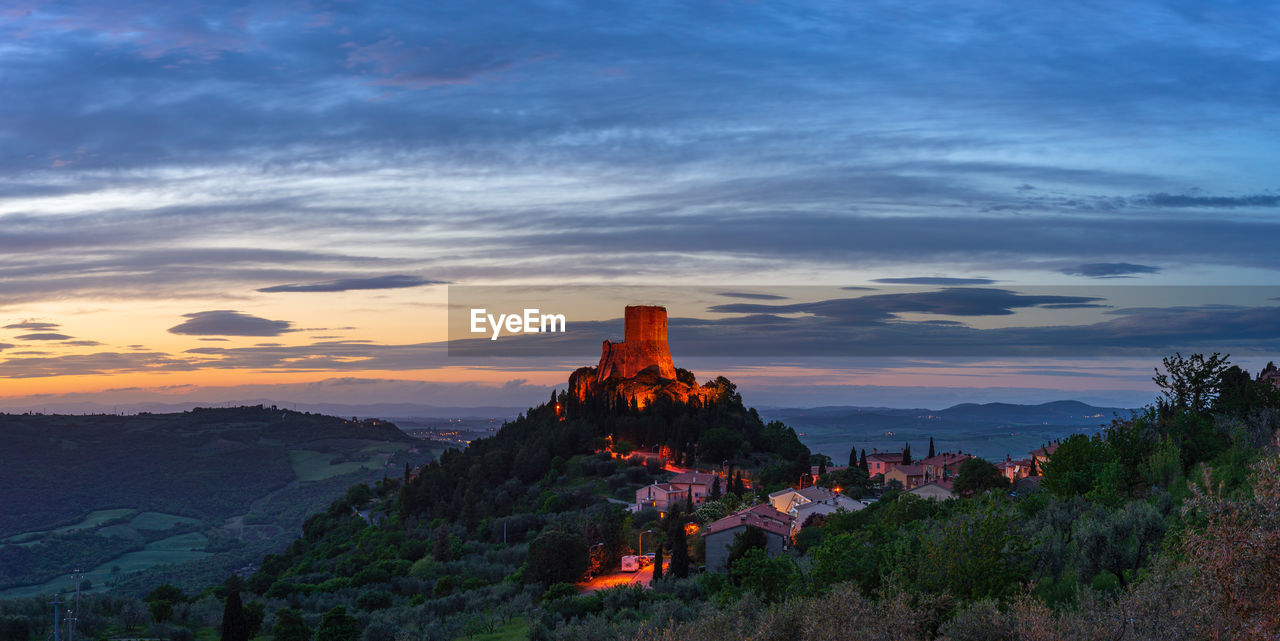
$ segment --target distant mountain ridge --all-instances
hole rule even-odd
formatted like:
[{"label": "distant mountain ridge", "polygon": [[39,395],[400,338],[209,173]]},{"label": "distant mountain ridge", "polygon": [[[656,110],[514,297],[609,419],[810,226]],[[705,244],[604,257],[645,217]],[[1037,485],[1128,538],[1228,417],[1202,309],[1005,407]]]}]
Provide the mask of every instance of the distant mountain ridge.
[{"label": "distant mountain ridge", "polygon": [[994,402],[990,403],[962,403],[944,409],[871,407],[865,406],[822,406],[809,408],[781,407],[759,408],[762,414],[779,415],[806,414],[813,417],[845,417],[851,415],[898,417],[934,417],[952,420],[977,421],[996,421],[1033,424],[1063,422],[1088,424],[1098,420],[1109,420],[1114,415],[1126,416],[1134,410],[1127,408],[1093,406],[1076,400],[1061,400],[1032,405]]},{"label": "distant mountain ridge", "polygon": [[851,446],[873,449],[900,450],[906,442],[916,448],[927,445],[929,439],[934,438],[937,451],[963,451],[994,459],[1010,456],[1018,457],[1050,440],[1078,432],[1092,433],[1100,430],[1116,416],[1127,417],[1133,410],[1127,408],[1094,406],[1071,399],[1032,405],[1005,403],[963,403],[942,409],[829,406],[810,408],[758,408],[760,415],[767,420],[780,420],[796,428],[807,446],[838,461],[845,460]]}]

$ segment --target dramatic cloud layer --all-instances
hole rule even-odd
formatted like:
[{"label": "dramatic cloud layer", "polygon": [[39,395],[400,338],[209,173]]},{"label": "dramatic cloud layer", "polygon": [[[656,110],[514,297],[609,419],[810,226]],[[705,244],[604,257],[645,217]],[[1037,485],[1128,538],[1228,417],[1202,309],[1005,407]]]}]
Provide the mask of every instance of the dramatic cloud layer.
[{"label": "dramatic cloud layer", "polygon": [[[1144,0],[1071,7],[1037,3],[857,2],[520,2],[480,9],[464,3],[329,2],[194,3],[18,0],[0,10],[0,77],[11,100],[0,100],[0,307],[8,341],[31,341],[46,353],[4,354],[0,376],[43,377],[80,373],[195,371],[215,367],[317,372],[406,367],[440,358],[423,347],[439,337],[444,305],[429,284],[707,284],[727,302],[707,332],[763,327],[797,349],[856,332],[858,350],[900,336],[959,351],[1007,341],[1112,340],[1118,348],[1148,327],[1168,331],[1166,343],[1239,344],[1238,330],[1269,345],[1256,308],[1135,312],[1121,304],[1092,330],[976,328],[955,319],[1048,318],[1102,308],[1094,298],[1010,293],[1018,285],[1082,283],[1121,277],[1158,285],[1273,284],[1280,269],[1279,117],[1277,113],[1280,5],[1252,1],[1201,7]],[[756,285],[1009,286],[814,302],[768,297]],[[195,338],[282,336],[280,346]]]}]

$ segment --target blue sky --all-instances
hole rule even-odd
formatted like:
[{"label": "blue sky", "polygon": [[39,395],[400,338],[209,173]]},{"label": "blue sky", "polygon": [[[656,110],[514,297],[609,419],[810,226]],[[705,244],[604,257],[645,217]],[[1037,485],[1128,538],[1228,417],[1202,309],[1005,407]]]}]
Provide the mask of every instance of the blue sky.
[{"label": "blue sky", "polygon": [[[18,2],[0,8],[0,294],[3,324],[54,323],[65,340],[0,337],[0,374],[41,371],[19,394],[104,393],[121,374],[140,386],[221,385],[218,360],[181,324],[233,315],[317,330],[285,341],[314,358],[359,359],[359,342],[380,353],[441,340],[443,283],[869,284],[884,278],[967,278],[1026,284],[1083,284],[1105,279],[1160,285],[1276,284],[1280,230],[1280,7],[1270,3],[891,3],[747,2],[274,3]],[[470,374],[429,366],[388,377],[459,382]],[[278,371],[253,369],[264,386]],[[335,374],[317,362],[311,380]]]}]

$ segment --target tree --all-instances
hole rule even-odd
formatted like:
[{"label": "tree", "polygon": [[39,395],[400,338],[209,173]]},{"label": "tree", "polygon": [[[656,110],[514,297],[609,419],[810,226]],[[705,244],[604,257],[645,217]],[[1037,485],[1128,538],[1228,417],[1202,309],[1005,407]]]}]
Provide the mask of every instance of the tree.
[{"label": "tree", "polygon": [[653,575],[653,580],[659,580],[663,578],[663,566],[664,560],[663,549],[663,545],[659,543],[655,552]]},{"label": "tree", "polygon": [[450,540],[449,531],[446,524],[442,523],[437,529],[435,535],[435,540],[432,551],[432,555],[435,560],[439,562],[444,562],[449,561],[450,551]]},{"label": "tree", "polygon": [[794,561],[787,557],[770,557],[764,549],[752,548],[731,564],[729,568],[730,579],[736,584],[756,594],[766,603],[775,603],[783,600],[792,590],[799,579],[800,573]]},{"label": "tree", "polygon": [[852,468],[858,465],[858,450],[855,444],[851,449],[849,454],[848,467]]},{"label": "tree", "polygon": [[722,495],[721,485],[718,475],[713,479],[713,483],[710,492],[710,501],[718,501]]},{"label": "tree", "polygon": [[248,618],[243,605],[239,590],[234,589],[229,591],[225,602],[220,635],[221,641],[248,641],[250,634]]},{"label": "tree", "polygon": [[265,604],[260,601],[252,601],[244,606],[248,632],[248,637],[254,637],[260,632],[265,616]]},{"label": "tree", "polygon": [[767,546],[767,539],[763,530],[755,527],[746,527],[743,531],[737,534],[732,541],[726,561],[727,566],[731,566],[736,560],[740,558],[749,550],[758,548],[764,550]]},{"label": "tree", "polygon": [[935,449],[934,438],[931,436],[929,440],[928,453],[928,458],[933,458],[935,455]]},{"label": "tree", "polygon": [[1009,485],[1008,480],[1003,476],[995,465],[981,458],[971,457],[961,462],[953,488],[956,493],[967,496],[977,494],[981,494],[992,489],[1006,489]]},{"label": "tree", "polygon": [[865,448],[862,448],[859,460],[858,465],[863,471],[869,473],[869,466],[866,455]]},{"label": "tree", "polygon": [[910,465],[912,461],[911,451],[909,443],[905,443],[901,462],[904,465]]},{"label": "tree", "polygon": [[358,621],[347,613],[346,608],[342,606],[335,606],[324,614],[316,631],[315,641],[358,641],[361,631]]},{"label": "tree", "polygon": [[879,586],[880,578],[875,547],[869,543],[867,534],[862,532],[853,533],[841,532],[826,538],[807,553],[812,559],[811,576],[816,586],[828,586],[848,581],[856,582],[865,593],[870,593]]},{"label": "tree", "polygon": [[690,568],[690,558],[688,550],[688,545],[684,529],[682,524],[678,523],[674,529],[675,536],[670,539],[671,551],[670,574],[678,578],[684,578],[688,576]]},{"label": "tree", "polygon": [[186,597],[182,590],[170,584],[162,584],[151,591],[143,600],[148,604],[152,619],[158,623],[164,623],[170,620],[175,605],[186,601]]},{"label": "tree", "polygon": [[1146,565],[1150,557],[1158,550],[1166,529],[1165,521],[1155,507],[1146,502],[1132,501],[1117,511],[1099,510],[1080,518],[1073,531],[1073,543],[1076,553],[1076,565],[1083,581],[1088,582],[1101,573],[1105,572],[1115,576],[1121,586],[1127,585],[1134,573]]},{"label": "tree", "polygon": [[1152,379],[1162,391],[1161,405],[1174,410],[1190,410],[1197,413],[1204,413],[1217,396],[1221,387],[1224,374],[1229,367],[1227,357],[1216,352],[1207,358],[1201,354],[1194,354],[1186,358],[1176,351],[1173,357],[1165,357],[1162,361],[1165,371],[1155,370],[1156,374]]},{"label": "tree", "polygon": [[700,458],[718,461],[733,459],[740,452],[749,447],[749,445],[740,433],[726,427],[718,427],[703,433],[698,442]]},{"label": "tree", "polygon": [[276,620],[271,632],[275,641],[311,641],[312,631],[298,611],[290,608],[282,608],[276,612]]},{"label": "tree", "polygon": [[955,514],[935,528],[919,532],[921,550],[902,561],[914,565],[918,588],[926,592],[944,592],[965,600],[1006,597],[1020,590],[1019,584],[1026,579],[1030,545],[1027,539],[1015,526],[1017,515],[1013,507],[1002,501],[984,499],[972,510]]},{"label": "tree", "polygon": [[579,535],[556,529],[549,529],[538,535],[530,544],[526,559],[524,578],[526,582],[540,582],[547,585],[564,582],[572,583],[581,580],[588,569],[589,559],[587,544]]},{"label": "tree", "polygon": [[1086,494],[1093,490],[1104,468],[1113,462],[1113,454],[1107,443],[1097,436],[1091,438],[1083,434],[1074,434],[1062,441],[1050,459],[1043,464],[1041,471],[1043,487],[1059,497],[1067,498]]}]

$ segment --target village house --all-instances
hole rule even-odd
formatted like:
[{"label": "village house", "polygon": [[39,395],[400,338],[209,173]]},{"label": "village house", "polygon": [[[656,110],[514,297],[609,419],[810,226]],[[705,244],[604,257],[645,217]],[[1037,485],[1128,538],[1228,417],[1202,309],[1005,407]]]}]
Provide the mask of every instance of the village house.
[{"label": "village house", "polygon": [[900,482],[903,488],[909,490],[926,482],[924,465],[916,464],[906,465],[898,464],[892,466],[884,475],[884,482],[886,485],[892,481]]},{"label": "village house", "polygon": [[799,490],[788,488],[769,495],[770,504],[776,511],[789,514],[794,517],[794,528],[797,532],[811,516],[831,514],[842,508],[850,512],[864,509],[866,505],[845,495],[824,487],[811,486]]},{"label": "village house", "polygon": [[1037,470],[1041,469],[1044,463],[1048,461],[1059,446],[1058,442],[1054,442],[1032,451],[1030,454],[1036,466]]},{"label": "village house", "polygon": [[1006,460],[995,463],[995,465],[1002,475],[1012,483],[1013,482],[1031,475],[1032,464],[1030,459],[1024,459],[1014,460],[1007,457]]},{"label": "village house", "polygon": [[953,486],[953,482],[949,480],[936,480],[924,483],[910,490],[910,493],[932,500],[945,500],[954,498]]},{"label": "village house", "polygon": [[685,472],[673,476],[668,483],[673,487],[685,490],[692,489],[693,502],[695,506],[703,504],[708,498],[716,476],[710,473],[696,472]]},{"label": "village house", "polygon": [[701,505],[707,500],[715,477],[711,474],[698,472],[686,472],[675,475],[668,483],[656,483],[636,490],[636,497],[634,511],[638,511],[647,507],[653,508],[664,514],[669,511],[669,507],[678,501],[688,500],[691,496],[695,507]]},{"label": "village house", "polygon": [[791,536],[793,516],[775,510],[770,504],[763,504],[727,516],[712,523],[703,528],[702,534],[704,538],[706,568],[711,571],[726,571],[729,551],[735,537],[749,528],[759,529],[765,535],[766,545],[765,550],[768,555],[775,556],[785,553],[791,546]]},{"label": "village house", "polygon": [[634,511],[638,511],[647,508],[652,508],[664,514],[669,511],[669,507],[678,501],[685,501],[687,497],[687,488],[679,488],[669,483],[656,483],[636,490],[636,496]]},{"label": "village house", "polygon": [[886,474],[893,465],[898,465],[902,464],[902,452],[877,452],[867,455],[868,472],[869,476],[873,476]]},{"label": "village house", "polygon": [[944,452],[924,459],[919,463],[923,467],[925,480],[944,480],[951,479],[958,473],[961,462],[973,456],[969,454]]}]

